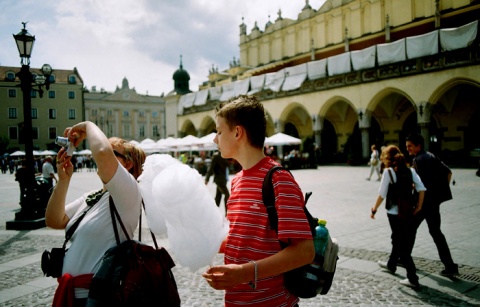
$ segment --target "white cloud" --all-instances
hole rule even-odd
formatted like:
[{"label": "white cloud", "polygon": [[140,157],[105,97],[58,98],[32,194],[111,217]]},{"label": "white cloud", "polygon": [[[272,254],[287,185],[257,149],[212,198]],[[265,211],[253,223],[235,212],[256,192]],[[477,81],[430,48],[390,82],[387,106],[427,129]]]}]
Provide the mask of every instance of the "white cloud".
[{"label": "white cloud", "polygon": [[[242,22],[242,17],[249,33],[256,22],[262,31],[269,19],[274,22],[280,9],[284,18],[296,19],[305,5],[304,0],[147,0],[65,0],[61,1],[5,0],[0,2],[0,65],[9,66],[19,66],[20,60],[11,34],[20,32],[21,22],[28,21],[27,28],[30,33],[37,36],[31,60],[31,67],[39,67],[45,63],[51,64],[54,69],[72,69],[76,66],[88,89],[94,86],[113,92],[126,76],[131,87],[135,87],[138,93],[157,95],[170,92],[173,88],[172,74],[179,67],[180,55],[183,55],[183,66],[190,74],[190,89],[196,91],[201,83],[207,80],[209,68],[214,64],[221,70],[227,68],[233,57],[239,59],[239,26]],[[308,1],[314,9],[318,10],[325,0]]]}]

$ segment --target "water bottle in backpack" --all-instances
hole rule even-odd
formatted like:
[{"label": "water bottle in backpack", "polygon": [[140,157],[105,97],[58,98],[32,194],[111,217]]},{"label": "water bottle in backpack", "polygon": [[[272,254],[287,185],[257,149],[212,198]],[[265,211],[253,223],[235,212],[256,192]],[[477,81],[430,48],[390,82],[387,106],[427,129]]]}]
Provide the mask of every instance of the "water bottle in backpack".
[{"label": "water bottle in backpack", "polygon": [[[327,221],[325,220],[318,220],[318,225],[315,229],[314,243],[316,255],[315,256],[315,262],[319,263],[321,266],[323,263],[323,258],[327,244],[328,244],[329,232],[326,226]],[[320,262],[320,258],[322,259]]]}]

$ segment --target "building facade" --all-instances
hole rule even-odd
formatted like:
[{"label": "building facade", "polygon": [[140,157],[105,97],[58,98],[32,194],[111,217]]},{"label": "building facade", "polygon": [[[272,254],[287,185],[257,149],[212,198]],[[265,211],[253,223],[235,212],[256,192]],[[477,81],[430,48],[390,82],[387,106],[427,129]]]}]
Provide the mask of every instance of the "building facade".
[{"label": "building facade", "polygon": [[[83,81],[77,69],[69,70],[54,70],[50,78],[50,88],[42,94],[44,98],[40,98],[39,92],[34,88],[31,93],[32,103],[31,113],[32,117],[32,131],[23,131],[24,118],[23,113],[23,94],[20,88],[20,81],[16,75],[20,71],[20,67],[12,67],[0,66],[0,136],[6,146],[2,149],[11,152],[17,150],[25,150],[24,138],[32,138],[34,147],[36,150],[56,149],[55,140],[57,136],[63,135],[64,129],[84,119],[83,88]],[[31,68],[31,73],[41,75],[40,69]]]},{"label": "building facade", "polygon": [[130,140],[142,141],[147,138],[154,140],[158,140],[162,138],[166,138],[167,133],[166,128],[166,123],[165,102],[163,97],[138,94],[134,88],[130,88],[128,80],[124,77],[121,88],[117,87],[113,93],[102,90],[98,91],[94,88],[85,91],[84,95],[85,99],[85,119],[96,123],[108,137],[115,136]]},{"label": "building facade", "polygon": [[239,94],[255,94],[261,98],[269,116],[267,135],[283,132],[302,139],[305,151],[314,143],[320,147],[324,162],[361,162],[368,158],[371,145],[397,144],[404,149],[406,136],[413,132],[420,132],[426,140],[426,148],[441,155],[449,163],[474,163],[480,147],[480,57],[478,31],[478,21],[480,14],[480,2],[470,0],[328,0],[317,10],[311,7],[307,1],[297,20],[284,19],[279,10],[277,20],[266,24],[262,31],[256,23],[249,34],[245,24],[240,24],[240,61],[234,60],[226,70],[211,69],[208,81],[203,84],[198,92],[178,96],[177,127],[180,136],[188,134],[203,136],[215,130],[214,106]]}]

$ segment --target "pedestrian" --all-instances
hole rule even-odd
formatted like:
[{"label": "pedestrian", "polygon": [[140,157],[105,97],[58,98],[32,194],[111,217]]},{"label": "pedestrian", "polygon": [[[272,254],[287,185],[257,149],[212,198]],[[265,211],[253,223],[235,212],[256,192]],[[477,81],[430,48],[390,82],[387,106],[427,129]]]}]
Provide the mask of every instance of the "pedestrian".
[{"label": "pedestrian", "polygon": [[[312,262],[315,252],[311,232],[303,209],[304,201],[302,191],[290,173],[284,169],[273,174],[275,201],[278,217],[278,235],[269,225],[268,214],[262,200],[262,185],[266,174],[271,167],[279,164],[265,155],[263,149],[266,132],[266,114],[262,103],[254,96],[242,95],[218,106],[216,110],[216,126],[217,132],[214,141],[217,145],[222,157],[234,159],[243,167],[231,181],[231,193],[228,203],[227,219],[231,222],[229,232],[220,249],[224,254],[224,265],[214,266],[202,274],[212,288],[225,291],[225,306],[296,306],[300,300],[285,288],[283,273]],[[281,249],[279,240],[289,243],[288,247]]]},{"label": "pedestrian", "polygon": [[20,165],[20,166],[15,173],[15,181],[19,182],[20,194],[20,204],[23,205],[24,203],[23,201],[25,197],[27,188],[28,176],[28,170],[26,166],[26,160],[22,158]]},{"label": "pedestrian", "polygon": [[370,174],[368,178],[365,179],[367,180],[371,180],[371,176],[373,175],[374,170],[376,171],[377,175],[378,176],[377,181],[380,181],[381,177],[380,168],[380,157],[379,153],[376,148],[376,145],[372,145],[371,148],[371,156],[369,161],[368,164],[370,167]]},{"label": "pedestrian", "polygon": [[[66,196],[73,173],[74,166],[71,159],[67,154],[65,148],[61,149],[57,155],[57,166],[59,178],[48,203],[46,211],[46,226],[56,229],[69,229],[82,214],[87,210],[86,214],[70,240],[71,244],[65,256],[62,271],[62,277],[58,279],[59,285],[56,290],[52,306],[85,306],[88,295],[88,289],[93,275],[100,264],[105,251],[117,244],[114,233],[109,203],[109,197],[113,201],[129,236],[133,239],[133,234],[137,226],[141,209],[142,196],[136,180],[142,171],[142,166],[145,160],[145,154],[142,150],[131,143],[119,138],[107,138],[100,128],[91,122],[82,122],[64,130],[64,134],[77,148],[85,139],[88,143],[98,167],[98,176],[104,185],[98,191],[87,193],[70,203],[66,204]],[[126,241],[125,233],[119,230],[120,242]]]},{"label": "pedestrian", "polygon": [[[425,191],[425,187],[414,169],[408,167],[404,156],[397,146],[391,145],[385,148],[382,152],[381,159],[385,165],[384,174],[382,177],[378,197],[375,204],[371,209],[371,218],[374,219],[378,208],[385,198],[386,202],[387,215],[391,230],[391,236],[392,248],[388,262],[378,261],[378,265],[382,268],[387,270],[394,275],[400,258],[407,272],[407,279],[401,280],[400,283],[410,287],[419,287],[418,277],[416,273],[416,268],[411,255],[415,238],[415,226],[413,220],[414,215],[418,214],[422,208]],[[406,215],[401,214],[399,199],[413,200],[412,189],[412,182],[418,195],[418,201],[415,207],[415,211],[408,212]],[[400,189],[397,187],[406,187],[406,189]]]},{"label": "pedestrian", "polygon": [[458,274],[458,266],[453,260],[448,244],[444,235],[441,230],[441,225],[440,204],[453,198],[450,188],[450,182],[452,177],[452,173],[449,167],[442,162],[438,157],[431,153],[424,150],[424,138],[419,134],[412,134],[406,138],[406,148],[410,155],[414,157],[412,162],[413,166],[419,175],[427,190],[425,196],[424,204],[422,209],[415,219],[417,229],[425,219],[429,228],[429,232],[433,239],[438,251],[440,259],[445,267],[440,273],[445,276],[453,276]]},{"label": "pedestrian", "polygon": [[45,157],[42,167],[42,175],[45,180],[48,181],[49,185],[49,188],[53,187],[53,181],[57,182],[57,177],[56,179],[54,168],[52,164],[53,158],[52,160],[52,156],[49,156],[49,155]]},{"label": "pedestrian", "polygon": [[228,179],[227,174],[229,165],[227,160],[221,157],[220,152],[215,152],[212,157],[211,163],[205,177],[205,184],[208,184],[210,177],[214,174],[214,183],[217,185],[216,190],[215,201],[218,208],[219,208],[222,196],[224,194],[225,212],[227,212],[227,204],[230,194],[227,185]]}]

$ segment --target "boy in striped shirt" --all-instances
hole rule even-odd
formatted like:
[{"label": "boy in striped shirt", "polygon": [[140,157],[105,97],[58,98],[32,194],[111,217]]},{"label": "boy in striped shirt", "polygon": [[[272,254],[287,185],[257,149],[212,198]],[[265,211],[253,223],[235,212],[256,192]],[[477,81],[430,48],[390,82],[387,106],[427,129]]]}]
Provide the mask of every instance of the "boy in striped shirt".
[{"label": "boy in striped shirt", "polygon": [[[278,234],[270,228],[267,211],[262,199],[262,186],[264,178],[269,169],[278,163],[265,155],[263,150],[266,131],[266,115],[263,106],[255,96],[240,96],[218,106],[216,112],[216,124],[217,134],[214,140],[223,158],[233,158],[242,166],[242,170],[232,179],[231,195],[228,201],[227,217],[230,222],[230,230],[219,251],[224,253],[224,265],[211,267],[203,275],[212,288],[225,291],[225,306],[298,306],[299,299],[289,292],[284,285],[283,273],[312,262],[315,252],[309,225],[303,210],[304,202],[303,193],[290,173],[284,170],[274,172],[272,177],[275,196],[275,204],[278,215]],[[278,240],[288,242],[288,247],[282,250]]]}]

